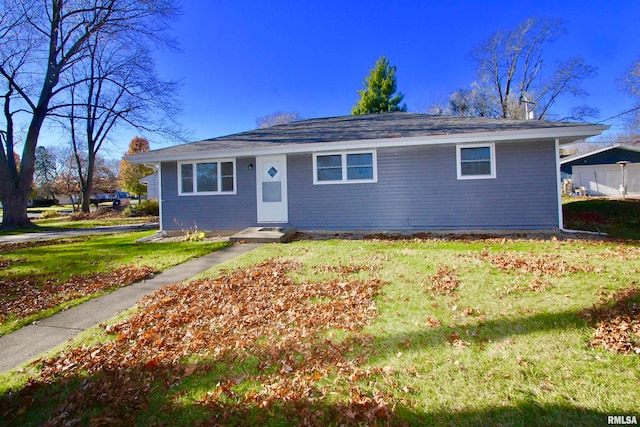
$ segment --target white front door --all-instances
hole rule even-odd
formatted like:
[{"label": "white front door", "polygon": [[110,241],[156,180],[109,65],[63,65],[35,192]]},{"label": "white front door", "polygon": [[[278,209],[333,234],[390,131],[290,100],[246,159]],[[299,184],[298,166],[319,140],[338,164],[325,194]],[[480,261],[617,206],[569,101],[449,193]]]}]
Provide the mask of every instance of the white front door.
[{"label": "white front door", "polygon": [[256,158],[257,218],[258,223],[288,223],[287,183],[287,174],[286,165],[287,159],[285,155],[280,155],[276,156],[264,156]]}]

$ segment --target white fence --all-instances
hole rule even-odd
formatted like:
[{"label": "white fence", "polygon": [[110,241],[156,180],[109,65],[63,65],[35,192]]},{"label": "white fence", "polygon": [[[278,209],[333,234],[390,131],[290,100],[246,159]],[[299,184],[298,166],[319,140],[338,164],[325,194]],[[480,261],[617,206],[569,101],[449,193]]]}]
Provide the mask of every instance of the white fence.
[{"label": "white fence", "polygon": [[[579,188],[583,187],[587,189],[589,195],[596,196],[622,196],[621,187],[623,180],[622,172],[623,170],[619,164],[613,165],[595,165],[573,166],[572,171],[572,178],[575,188]],[[630,163],[625,166],[624,171],[624,182],[626,189],[626,194],[632,196],[640,196],[640,163]]]}]

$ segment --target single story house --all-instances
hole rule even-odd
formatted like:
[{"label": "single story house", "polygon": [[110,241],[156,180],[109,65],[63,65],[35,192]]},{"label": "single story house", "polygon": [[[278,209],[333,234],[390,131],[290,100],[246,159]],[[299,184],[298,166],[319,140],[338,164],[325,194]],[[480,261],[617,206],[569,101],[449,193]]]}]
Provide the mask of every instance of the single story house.
[{"label": "single story house", "polygon": [[487,230],[545,230],[562,228],[560,186],[559,145],[600,134],[607,126],[577,123],[438,116],[394,112],[388,113],[311,119],[130,155],[127,161],[154,165],[159,171],[161,229],[167,231],[196,227],[201,230],[240,230],[252,226],[271,227],[289,224],[300,230],[356,231]]},{"label": "single story house", "polygon": [[625,195],[640,196],[640,146],[634,145],[616,144],[585,153],[581,153],[563,158],[560,160],[562,177],[571,179],[575,188],[586,190],[587,194],[593,196],[621,196]]}]

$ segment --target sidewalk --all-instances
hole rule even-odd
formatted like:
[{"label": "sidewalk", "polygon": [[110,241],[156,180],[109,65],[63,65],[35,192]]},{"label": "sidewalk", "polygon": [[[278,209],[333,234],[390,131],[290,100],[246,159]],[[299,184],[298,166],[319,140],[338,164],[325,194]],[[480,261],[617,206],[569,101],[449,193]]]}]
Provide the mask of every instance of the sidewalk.
[{"label": "sidewalk", "polygon": [[158,274],[150,279],[132,284],[100,297],[88,301],[82,304],[30,325],[10,334],[0,337],[0,372],[4,372],[17,367],[67,341],[80,332],[107,320],[113,317],[118,313],[134,306],[144,296],[164,286],[184,281],[214,266],[246,253],[262,245],[260,244],[236,244],[229,247],[179,265]]}]

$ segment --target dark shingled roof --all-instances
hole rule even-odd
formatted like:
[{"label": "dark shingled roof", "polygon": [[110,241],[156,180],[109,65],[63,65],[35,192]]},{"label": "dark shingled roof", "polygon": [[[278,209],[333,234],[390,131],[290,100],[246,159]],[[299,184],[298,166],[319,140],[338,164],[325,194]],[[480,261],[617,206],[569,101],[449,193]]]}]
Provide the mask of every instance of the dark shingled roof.
[{"label": "dark shingled roof", "polygon": [[560,128],[586,125],[582,123],[556,122],[533,120],[510,120],[485,118],[443,116],[398,112],[388,113],[309,119],[190,143],[158,150],[154,150],[150,153],[164,154],[211,150],[226,150],[259,148],[283,144],[291,145],[314,143],[428,136],[489,132]]}]

